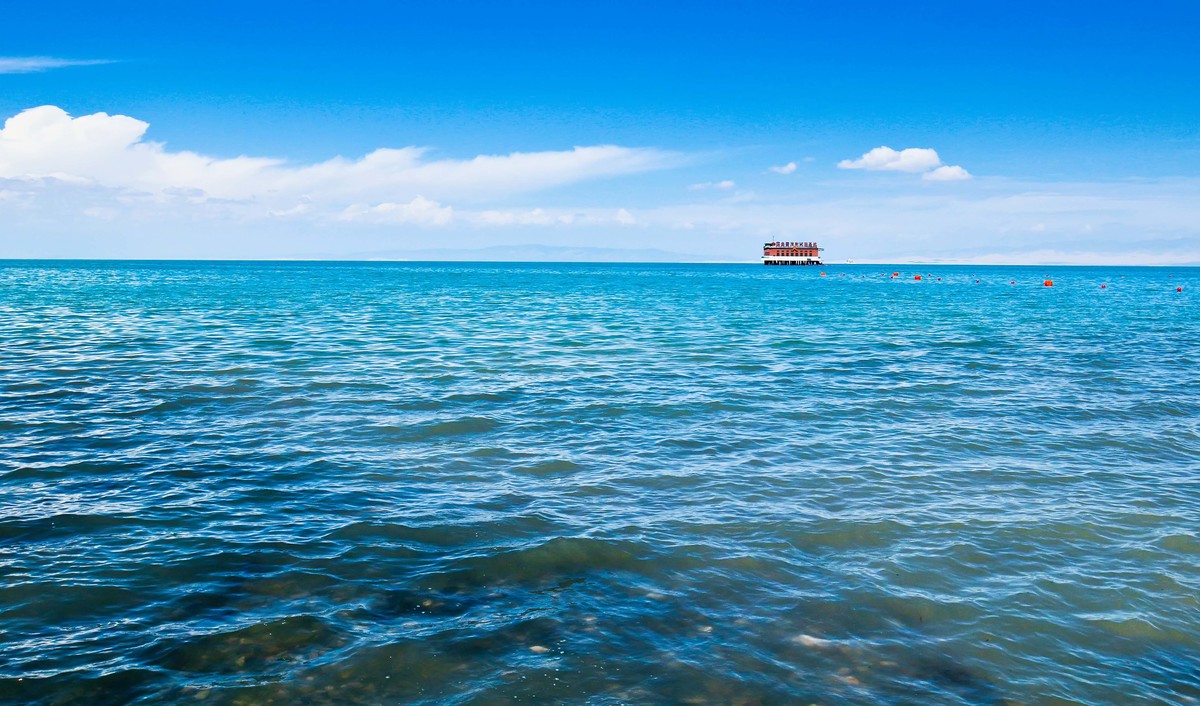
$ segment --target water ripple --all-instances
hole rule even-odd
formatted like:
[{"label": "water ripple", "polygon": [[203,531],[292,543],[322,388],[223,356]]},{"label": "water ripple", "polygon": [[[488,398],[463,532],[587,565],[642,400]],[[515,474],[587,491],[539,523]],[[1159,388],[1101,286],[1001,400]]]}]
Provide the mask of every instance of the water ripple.
[{"label": "water ripple", "polygon": [[923,282],[858,265],[830,272],[742,266],[6,262],[0,272],[0,703],[443,704],[1032,704],[1200,704],[1200,367],[1191,342],[1200,324],[1200,272],[1191,269],[1063,268],[1044,289],[1045,268],[943,268]]}]

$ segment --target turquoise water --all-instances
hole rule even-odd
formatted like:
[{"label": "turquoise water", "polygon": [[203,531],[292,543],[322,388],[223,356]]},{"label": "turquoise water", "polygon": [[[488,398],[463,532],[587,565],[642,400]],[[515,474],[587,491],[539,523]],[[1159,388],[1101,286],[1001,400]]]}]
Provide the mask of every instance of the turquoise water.
[{"label": "turquoise water", "polygon": [[5,262],[0,270],[0,703],[429,704],[1200,704],[1200,269],[832,266],[820,269],[729,265],[609,265]]}]

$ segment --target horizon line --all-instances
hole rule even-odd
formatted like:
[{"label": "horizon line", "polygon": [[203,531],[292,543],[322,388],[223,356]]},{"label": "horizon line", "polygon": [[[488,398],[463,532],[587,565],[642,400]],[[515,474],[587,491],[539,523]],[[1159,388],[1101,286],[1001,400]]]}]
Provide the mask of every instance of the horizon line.
[{"label": "horizon line", "polygon": [[[372,264],[392,263],[465,264],[527,264],[634,265],[761,265],[761,261],[751,260],[562,260],[411,259],[379,258],[374,259],[281,257],[277,258],[231,258],[63,257],[0,257],[0,264],[23,262],[91,262],[198,263],[267,263],[271,262]],[[1188,262],[1176,264],[1162,264],[1026,263],[931,262],[925,261],[895,262],[881,261],[867,261],[847,263],[825,263],[819,268],[877,266],[914,267],[1082,267],[1200,268],[1200,262]],[[818,266],[809,265],[778,269],[814,269]]]}]

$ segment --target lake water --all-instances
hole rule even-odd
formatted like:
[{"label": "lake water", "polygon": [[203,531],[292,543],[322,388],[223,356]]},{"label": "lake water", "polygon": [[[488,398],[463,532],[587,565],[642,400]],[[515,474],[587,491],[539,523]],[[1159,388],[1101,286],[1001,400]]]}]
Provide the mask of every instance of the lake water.
[{"label": "lake water", "polygon": [[790,268],[732,265],[9,262],[0,264],[0,703],[425,704],[1200,704],[1200,269],[841,266]]}]

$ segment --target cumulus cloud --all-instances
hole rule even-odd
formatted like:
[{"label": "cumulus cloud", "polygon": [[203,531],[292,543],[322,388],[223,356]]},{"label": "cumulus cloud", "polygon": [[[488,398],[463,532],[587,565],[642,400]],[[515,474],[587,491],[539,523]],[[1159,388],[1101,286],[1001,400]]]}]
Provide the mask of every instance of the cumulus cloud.
[{"label": "cumulus cloud", "polygon": [[898,151],[886,146],[880,146],[869,151],[856,160],[843,160],[836,165],[841,169],[859,169],[873,171],[896,171],[910,173],[922,173],[922,179],[930,181],[959,181],[971,179],[972,175],[963,167],[955,165],[944,165],[935,149],[927,148],[909,148]]},{"label": "cumulus cloud", "polygon": [[724,180],[717,182],[706,182],[694,184],[688,187],[691,190],[710,190],[708,189],[724,190],[733,189],[737,184],[731,180]]},{"label": "cumulus cloud", "polygon": [[35,73],[65,67],[98,65],[112,63],[108,60],[74,60],[61,58],[41,56],[31,57],[0,57],[0,74],[14,74]]},{"label": "cumulus cloud", "polygon": [[869,151],[856,160],[843,160],[836,165],[841,169],[860,169],[876,171],[924,172],[942,165],[936,150],[928,148],[909,148],[898,151],[886,146],[880,146]]},{"label": "cumulus cloud", "polygon": [[797,168],[797,163],[793,161],[784,165],[778,166],[773,166],[769,167],[769,171],[777,174],[786,175],[794,173]]},{"label": "cumulus cloud", "polygon": [[144,139],[149,124],[128,116],[99,113],[74,118],[54,105],[26,110],[7,120],[0,132],[0,178],[32,179],[53,178],[159,195],[182,189],[195,191],[210,199],[260,202],[285,209],[303,200],[343,207],[361,204],[400,204],[387,212],[396,217],[416,199],[485,199],[541,190],[588,180],[641,172],[672,166],[678,155],[657,150],[609,145],[576,147],[571,150],[485,155],[467,159],[433,159],[424,147],[380,148],[358,159],[336,158],[310,165],[293,165],[281,159],[257,157],[215,158],[188,151],[171,151],[164,144]]},{"label": "cumulus cloud", "polygon": [[922,179],[932,181],[958,181],[971,179],[972,175],[966,170],[960,166],[954,165],[947,165],[938,167],[922,175]]}]

